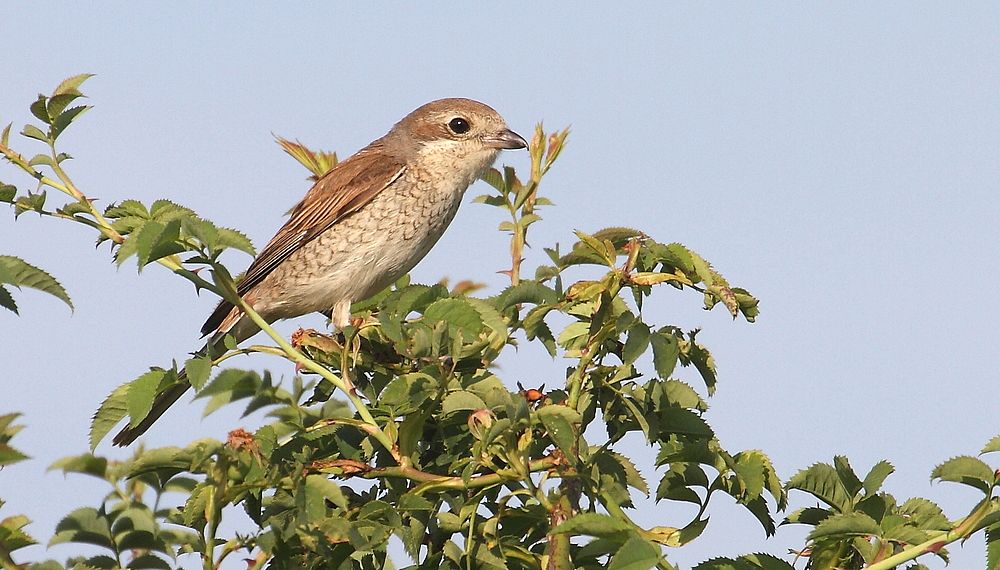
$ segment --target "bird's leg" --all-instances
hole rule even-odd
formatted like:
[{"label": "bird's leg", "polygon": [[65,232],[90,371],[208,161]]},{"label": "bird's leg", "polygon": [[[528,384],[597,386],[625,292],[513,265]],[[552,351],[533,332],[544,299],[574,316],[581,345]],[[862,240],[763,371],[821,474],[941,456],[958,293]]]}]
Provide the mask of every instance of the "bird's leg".
[{"label": "bird's leg", "polygon": [[333,324],[336,328],[341,329],[347,327],[350,323],[351,314],[350,309],[352,302],[350,299],[342,299],[332,306],[330,317]]},{"label": "bird's leg", "polygon": [[[350,325],[351,310],[350,312],[352,301],[349,299],[341,299],[332,307],[330,316],[332,324],[336,327],[341,330]],[[355,393],[355,387],[346,370],[342,370],[342,378],[349,392]],[[347,341],[345,336],[345,342]]]}]

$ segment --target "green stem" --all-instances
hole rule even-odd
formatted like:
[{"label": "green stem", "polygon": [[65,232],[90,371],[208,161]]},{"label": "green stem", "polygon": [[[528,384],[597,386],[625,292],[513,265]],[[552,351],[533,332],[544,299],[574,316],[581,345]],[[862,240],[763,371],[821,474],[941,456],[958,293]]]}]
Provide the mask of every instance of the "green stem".
[{"label": "green stem", "polygon": [[[488,487],[520,479],[520,474],[513,474],[491,473],[472,478],[467,483],[462,477],[440,476],[424,472],[411,467],[409,468],[398,467],[373,470],[362,476],[369,479],[381,477],[400,477],[424,482],[412,491],[418,494],[448,489],[462,490]],[[541,459],[530,462],[529,467],[532,472],[547,470],[557,465],[557,460],[551,456]]]},{"label": "green stem", "polygon": [[[285,339],[242,298],[236,297],[240,309],[283,350],[285,356],[310,371],[318,374],[343,392],[352,403],[363,421],[373,427],[371,435],[399,462],[398,451],[385,433],[378,425],[364,401],[352,390],[345,383],[342,379],[323,366],[308,358],[295,348]],[[236,292],[230,292],[232,297]]]}]

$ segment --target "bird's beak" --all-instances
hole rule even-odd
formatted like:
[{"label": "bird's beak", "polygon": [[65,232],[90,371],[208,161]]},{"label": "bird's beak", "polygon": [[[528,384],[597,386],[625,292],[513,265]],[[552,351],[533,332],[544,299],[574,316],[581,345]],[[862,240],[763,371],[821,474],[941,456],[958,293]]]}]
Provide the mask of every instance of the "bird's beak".
[{"label": "bird's beak", "polygon": [[527,143],[524,138],[509,129],[503,129],[503,130],[486,136],[484,139],[485,144],[491,148],[513,150],[527,148]]}]

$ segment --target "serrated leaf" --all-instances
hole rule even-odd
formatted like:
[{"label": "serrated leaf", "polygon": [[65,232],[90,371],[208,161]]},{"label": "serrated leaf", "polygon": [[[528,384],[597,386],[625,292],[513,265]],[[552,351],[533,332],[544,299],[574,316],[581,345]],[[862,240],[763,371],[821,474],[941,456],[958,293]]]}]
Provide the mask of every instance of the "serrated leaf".
[{"label": "serrated leaf", "polygon": [[485,171],[481,177],[482,180],[499,191],[504,193],[506,190],[506,186],[502,174],[495,168],[491,167]]},{"label": "serrated leaf", "polygon": [[[32,537],[22,530],[26,526],[31,522],[25,515],[16,515],[0,520],[0,550],[9,553],[19,549],[33,545],[38,543]],[[31,565],[32,570],[35,570],[35,565]],[[0,501],[0,507],[4,503]]]},{"label": "serrated leaf", "polygon": [[184,365],[184,370],[188,381],[197,392],[201,390],[207,381],[210,375],[212,367],[212,360],[204,356],[197,356],[186,361]]},{"label": "serrated leaf", "polygon": [[478,395],[468,391],[461,390],[449,393],[444,399],[441,404],[442,414],[446,416],[461,411],[471,411],[488,408],[485,403]]},{"label": "serrated leaf", "polygon": [[746,501],[752,500],[760,496],[764,489],[765,485],[765,462],[760,451],[751,450],[742,452],[735,456],[735,461],[734,468],[744,488],[745,496],[741,498]]},{"label": "serrated leaf", "polygon": [[167,375],[167,371],[162,369],[152,369],[129,383],[125,399],[126,406],[130,420],[130,426],[135,427],[146,417],[151,409],[159,388]]},{"label": "serrated leaf", "polygon": [[987,570],[1000,570],[1000,525],[986,530],[985,535],[987,551]]},{"label": "serrated leaf", "polygon": [[814,541],[826,539],[840,539],[857,536],[881,536],[882,530],[876,521],[864,513],[853,512],[844,514],[836,514],[824,520],[808,535],[808,539]]},{"label": "serrated leaf", "polygon": [[173,220],[165,224],[150,220],[139,229],[134,237],[137,241],[136,245],[140,272],[143,266],[158,259],[184,251],[184,247],[178,243],[181,224],[180,220]]},{"label": "serrated leaf", "polygon": [[846,492],[835,469],[830,465],[822,463],[817,463],[806,469],[798,472],[790,479],[787,485],[789,489],[797,489],[811,494],[823,502],[840,512],[849,512],[851,508],[851,498]]},{"label": "serrated leaf", "polygon": [[183,520],[185,526],[196,528],[200,528],[205,519],[205,513],[209,500],[214,489],[205,484],[199,484],[191,493],[187,499],[182,510]]},{"label": "serrated leaf", "polygon": [[465,299],[445,298],[434,302],[424,311],[424,318],[434,323],[444,322],[462,331],[463,337],[471,339],[476,338],[483,327],[483,322],[479,313]]},{"label": "serrated leaf", "polygon": [[35,126],[30,124],[28,124],[22,129],[21,134],[24,136],[47,143],[50,141],[48,135]]},{"label": "serrated leaf", "polygon": [[16,257],[0,255],[0,284],[9,284],[18,287],[26,287],[38,290],[54,296],[66,303],[72,309],[73,305],[66,291],[55,278],[46,272]]},{"label": "serrated leaf", "polygon": [[60,115],[68,106],[71,103],[82,96],[80,93],[64,93],[62,94],[52,96],[47,102],[45,111],[48,118],[51,119]]},{"label": "serrated leaf", "polygon": [[549,405],[540,408],[537,413],[538,418],[545,427],[552,440],[568,460],[575,464],[578,457],[577,441],[578,435],[575,426],[582,422],[582,417],[577,411],[563,405]]},{"label": "serrated leaf", "polygon": [[610,560],[607,570],[648,570],[656,566],[661,557],[660,547],[638,536],[633,536],[626,541]]},{"label": "serrated leaf", "polygon": [[662,411],[658,418],[657,418],[662,438],[672,434],[677,434],[698,437],[709,438],[714,437],[714,432],[704,419],[700,416],[689,410],[681,408],[672,408]]},{"label": "serrated leaf", "polygon": [[1000,452],[1000,435],[997,435],[990,440],[984,447],[980,453],[983,454],[994,452]]},{"label": "serrated leaf", "polygon": [[628,329],[626,341],[622,349],[622,360],[624,364],[633,364],[649,347],[651,335],[649,327],[641,321],[637,321]]},{"label": "serrated leaf", "polygon": [[626,456],[616,452],[609,452],[612,457],[621,465],[626,475],[626,484],[648,496],[649,494],[649,488],[647,483],[634,463]]},{"label": "serrated leaf", "polygon": [[338,507],[344,510],[349,508],[348,501],[341,488],[338,484],[322,475],[307,475],[306,485],[307,489],[314,491],[322,498],[331,502]]},{"label": "serrated leaf", "polygon": [[391,380],[379,394],[378,403],[379,407],[392,409],[395,415],[406,415],[421,409],[425,402],[436,394],[438,382],[428,374],[418,372],[400,375]]},{"label": "serrated leaf", "polygon": [[127,406],[126,399],[130,383],[125,383],[114,390],[102,403],[91,421],[90,436],[90,445],[92,452],[100,442],[115,425],[127,415]]},{"label": "serrated leaf", "polygon": [[894,467],[888,461],[882,460],[873,466],[865,477],[862,483],[866,495],[871,495],[877,492],[881,487],[883,482],[890,474],[894,472]]},{"label": "serrated leaf", "polygon": [[53,93],[53,96],[68,94],[82,95],[78,88],[87,80],[95,75],[93,74],[85,73],[72,76],[62,81],[56,88]]},{"label": "serrated leaf", "polygon": [[7,184],[0,182],[0,202],[9,203],[13,203],[14,200],[17,194],[17,189],[15,186]]},{"label": "serrated leaf", "polygon": [[110,204],[104,213],[106,217],[113,218],[118,218],[128,216],[133,216],[144,219],[149,219],[150,214],[146,206],[137,200],[132,199],[128,199],[121,202]]},{"label": "serrated leaf", "polygon": [[985,493],[989,493],[996,481],[994,470],[980,459],[969,456],[960,456],[950,459],[934,468],[931,475],[932,479],[954,482],[974,487],[981,490]]},{"label": "serrated leaf", "polygon": [[56,533],[50,541],[48,546],[69,542],[95,545],[115,552],[108,520],[106,515],[91,507],[83,507],[73,511],[59,522],[56,527]]},{"label": "serrated leaf", "polygon": [[537,281],[524,280],[515,285],[509,287],[492,299],[496,307],[503,309],[517,304],[530,303],[537,305],[551,304],[555,303],[559,300],[558,295],[553,289]]},{"label": "serrated leaf", "polygon": [[623,538],[633,531],[633,526],[607,515],[585,512],[572,517],[550,531],[554,534],[584,535],[598,537]]},{"label": "serrated leaf", "polygon": [[17,304],[8,289],[0,285],[0,306],[9,310],[19,315]]},{"label": "serrated leaf", "polygon": [[39,94],[38,97],[29,107],[30,112],[37,118],[47,124],[51,121],[46,108],[47,98],[45,95]]},{"label": "serrated leaf", "polygon": [[668,379],[675,369],[679,353],[678,339],[671,333],[658,331],[652,335],[649,339],[653,349],[653,364],[658,376],[663,379]]},{"label": "serrated leaf", "polygon": [[239,250],[244,252],[252,256],[257,253],[250,239],[244,234],[234,229],[218,227],[218,245]]},{"label": "serrated leaf", "polygon": [[53,141],[76,119],[91,108],[90,106],[78,106],[69,109],[61,113],[54,119],[50,130]]},{"label": "serrated leaf", "polygon": [[64,474],[73,473],[85,474],[102,479],[106,478],[108,466],[108,461],[106,458],[94,456],[93,454],[86,453],[80,455],[61,458],[50,465],[48,470],[61,470]]},{"label": "serrated leaf", "polygon": [[834,457],[834,467],[843,486],[847,494],[853,497],[862,489],[862,483],[855,474],[846,457],[838,455]]}]

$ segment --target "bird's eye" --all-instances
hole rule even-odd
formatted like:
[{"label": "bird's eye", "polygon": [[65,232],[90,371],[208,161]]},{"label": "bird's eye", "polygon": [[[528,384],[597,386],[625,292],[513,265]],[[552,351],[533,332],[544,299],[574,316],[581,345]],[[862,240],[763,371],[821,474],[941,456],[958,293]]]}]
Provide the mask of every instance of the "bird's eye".
[{"label": "bird's eye", "polygon": [[448,126],[451,131],[456,134],[463,134],[469,131],[470,127],[469,122],[465,119],[460,117],[456,117],[449,121]]}]

